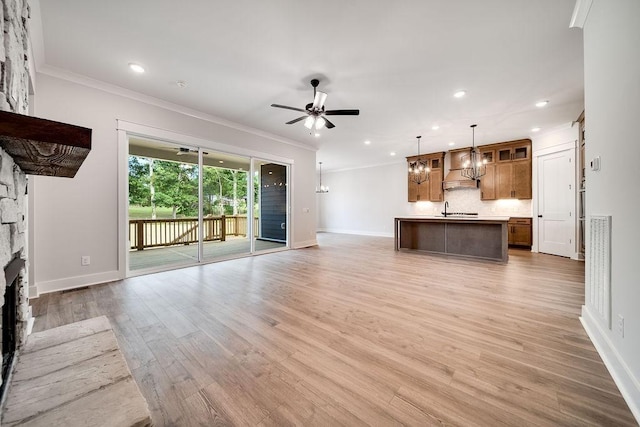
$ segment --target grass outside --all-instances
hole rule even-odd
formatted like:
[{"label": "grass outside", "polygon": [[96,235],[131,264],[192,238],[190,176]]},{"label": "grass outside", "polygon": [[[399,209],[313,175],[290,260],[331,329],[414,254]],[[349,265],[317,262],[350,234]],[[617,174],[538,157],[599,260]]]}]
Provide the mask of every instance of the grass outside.
[{"label": "grass outside", "polygon": [[[151,207],[147,207],[131,205],[129,207],[129,219],[151,219]],[[172,219],[172,208],[156,207],[156,219]]]}]

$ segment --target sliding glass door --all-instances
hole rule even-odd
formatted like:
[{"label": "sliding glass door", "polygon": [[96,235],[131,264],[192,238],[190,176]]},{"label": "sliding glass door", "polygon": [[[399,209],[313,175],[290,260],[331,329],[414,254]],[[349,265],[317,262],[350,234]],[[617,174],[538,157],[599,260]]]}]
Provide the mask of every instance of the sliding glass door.
[{"label": "sliding glass door", "polygon": [[249,254],[286,248],[289,240],[289,165],[218,152],[211,150],[140,137],[129,137],[128,176],[128,271],[135,273],[157,271],[171,267],[232,258]]},{"label": "sliding glass door", "polygon": [[251,245],[249,230],[251,220],[247,213],[250,206],[248,178],[250,173],[250,159],[221,153],[211,153],[204,151],[203,156],[203,196],[202,200],[203,222],[203,252],[202,259],[206,261],[227,258],[250,253]]},{"label": "sliding glass door", "polygon": [[129,270],[136,270],[153,268],[158,266],[188,264],[198,261],[198,241],[199,237],[198,206],[199,171],[197,150],[187,148],[164,142],[132,139],[130,143],[129,162]]}]

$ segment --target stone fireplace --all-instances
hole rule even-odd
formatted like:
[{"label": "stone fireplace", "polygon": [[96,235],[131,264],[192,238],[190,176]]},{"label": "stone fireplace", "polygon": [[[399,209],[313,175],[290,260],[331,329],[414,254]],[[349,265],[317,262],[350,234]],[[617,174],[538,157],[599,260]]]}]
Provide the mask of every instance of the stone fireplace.
[{"label": "stone fireplace", "polygon": [[[6,381],[6,376],[10,371],[11,353],[26,341],[27,324],[29,317],[29,308],[27,274],[25,267],[26,260],[25,241],[26,224],[25,217],[25,204],[27,183],[25,174],[15,164],[10,156],[0,149],[0,264],[4,271],[0,275],[0,303],[2,314],[2,338],[3,366],[2,390]],[[4,341],[12,336],[12,342]],[[11,349],[7,346],[16,347]]]},{"label": "stone fireplace", "polygon": [[3,403],[5,386],[12,370],[12,352],[18,353],[21,346],[25,343],[31,318],[28,295],[29,284],[26,239],[27,174],[72,178],[91,149],[91,129],[29,116],[29,96],[35,77],[30,66],[29,9],[28,0],[3,0],[0,12],[0,34],[2,38],[0,45],[0,265],[5,272],[0,274],[0,309],[2,321],[2,331],[3,375],[0,379],[0,408]]},{"label": "stone fireplace", "polygon": [[[26,197],[27,179],[25,174],[6,151],[0,148],[0,266],[5,271],[0,273],[0,305],[3,314],[2,318],[3,356],[9,346],[20,347],[26,340],[29,311],[27,268],[25,268],[27,256],[26,246]],[[28,114],[29,88],[29,44],[28,29],[29,8],[27,0],[3,0],[0,12],[0,34],[2,38],[0,45],[0,110],[24,114]],[[10,373],[10,366],[3,366],[2,373]],[[13,337],[13,343],[6,342],[4,337]],[[3,388],[7,378],[1,378]],[[16,328],[9,332],[4,328]],[[4,356],[2,361],[7,365]],[[4,273],[11,274],[7,278]]]}]

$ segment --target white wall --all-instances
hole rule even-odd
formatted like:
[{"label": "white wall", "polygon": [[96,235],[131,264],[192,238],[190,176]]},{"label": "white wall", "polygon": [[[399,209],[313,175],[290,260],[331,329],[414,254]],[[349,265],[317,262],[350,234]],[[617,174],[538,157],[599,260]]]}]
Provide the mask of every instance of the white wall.
[{"label": "white wall", "polygon": [[[174,132],[261,153],[292,159],[294,163],[292,174],[292,247],[315,244],[315,151],[288,144],[209,121],[200,119],[112,93],[39,73],[35,107],[35,116],[92,128],[92,150],[74,179],[31,176],[31,206],[30,231],[34,238],[31,261],[34,267],[34,282],[39,293],[113,280],[123,277],[125,267],[118,264],[118,202],[127,202],[118,198],[118,143],[116,125],[118,119]],[[82,255],[91,255],[91,266],[81,266],[79,260]],[[302,208],[310,208],[310,212],[304,213]]]},{"label": "white wall", "polygon": [[[408,191],[407,186],[407,169],[406,162],[403,158],[399,163],[350,170],[323,172],[323,183],[330,187],[330,193],[317,195],[318,205],[318,230],[323,231],[368,235],[393,236],[393,217],[405,215],[429,215],[438,214],[444,210],[444,202],[421,202],[411,203],[407,202]],[[456,189],[445,191],[445,200],[449,202],[449,211],[464,212],[475,212],[485,216],[531,216],[532,210],[531,200],[510,200],[480,201],[480,189]]]},{"label": "white wall", "polygon": [[[637,211],[638,201],[638,160],[640,156],[640,140],[638,128],[640,109],[640,7],[639,0],[594,0],[584,26],[585,90],[585,134],[587,162],[596,156],[601,156],[601,170],[597,172],[586,169],[586,208],[587,218],[591,215],[612,215],[612,262],[611,291],[612,329],[594,314],[594,309],[587,303],[583,309],[583,322],[586,328],[636,417],[640,422],[640,283],[638,272],[638,246],[640,239]],[[624,337],[616,330],[618,315],[624,316]],[[591,290],[587,284],[586,296]],[[591,250],[587,239],[587,252]]]},{"label": "white wall", "polygon": [[404,174],[407,167],[401,163],[392,164],[335,172],[323,173],[323,184],[330,187],[329,193],[317,194],[318,218],[318,230],[325,231],[370,235],[393,236],[393,218],[399,215],[406,214],[407,182]]}]

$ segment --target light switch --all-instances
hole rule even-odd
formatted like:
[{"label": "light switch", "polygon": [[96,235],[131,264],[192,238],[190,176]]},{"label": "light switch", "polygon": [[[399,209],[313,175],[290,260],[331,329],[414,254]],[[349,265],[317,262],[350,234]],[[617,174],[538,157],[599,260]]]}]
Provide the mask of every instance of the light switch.
[{"label": "light switch", "polygon": [[590,165],[592,171],[599,171],[600,169],[600,156],[596,156],[598,157],[595,157],[591,160]]}]

